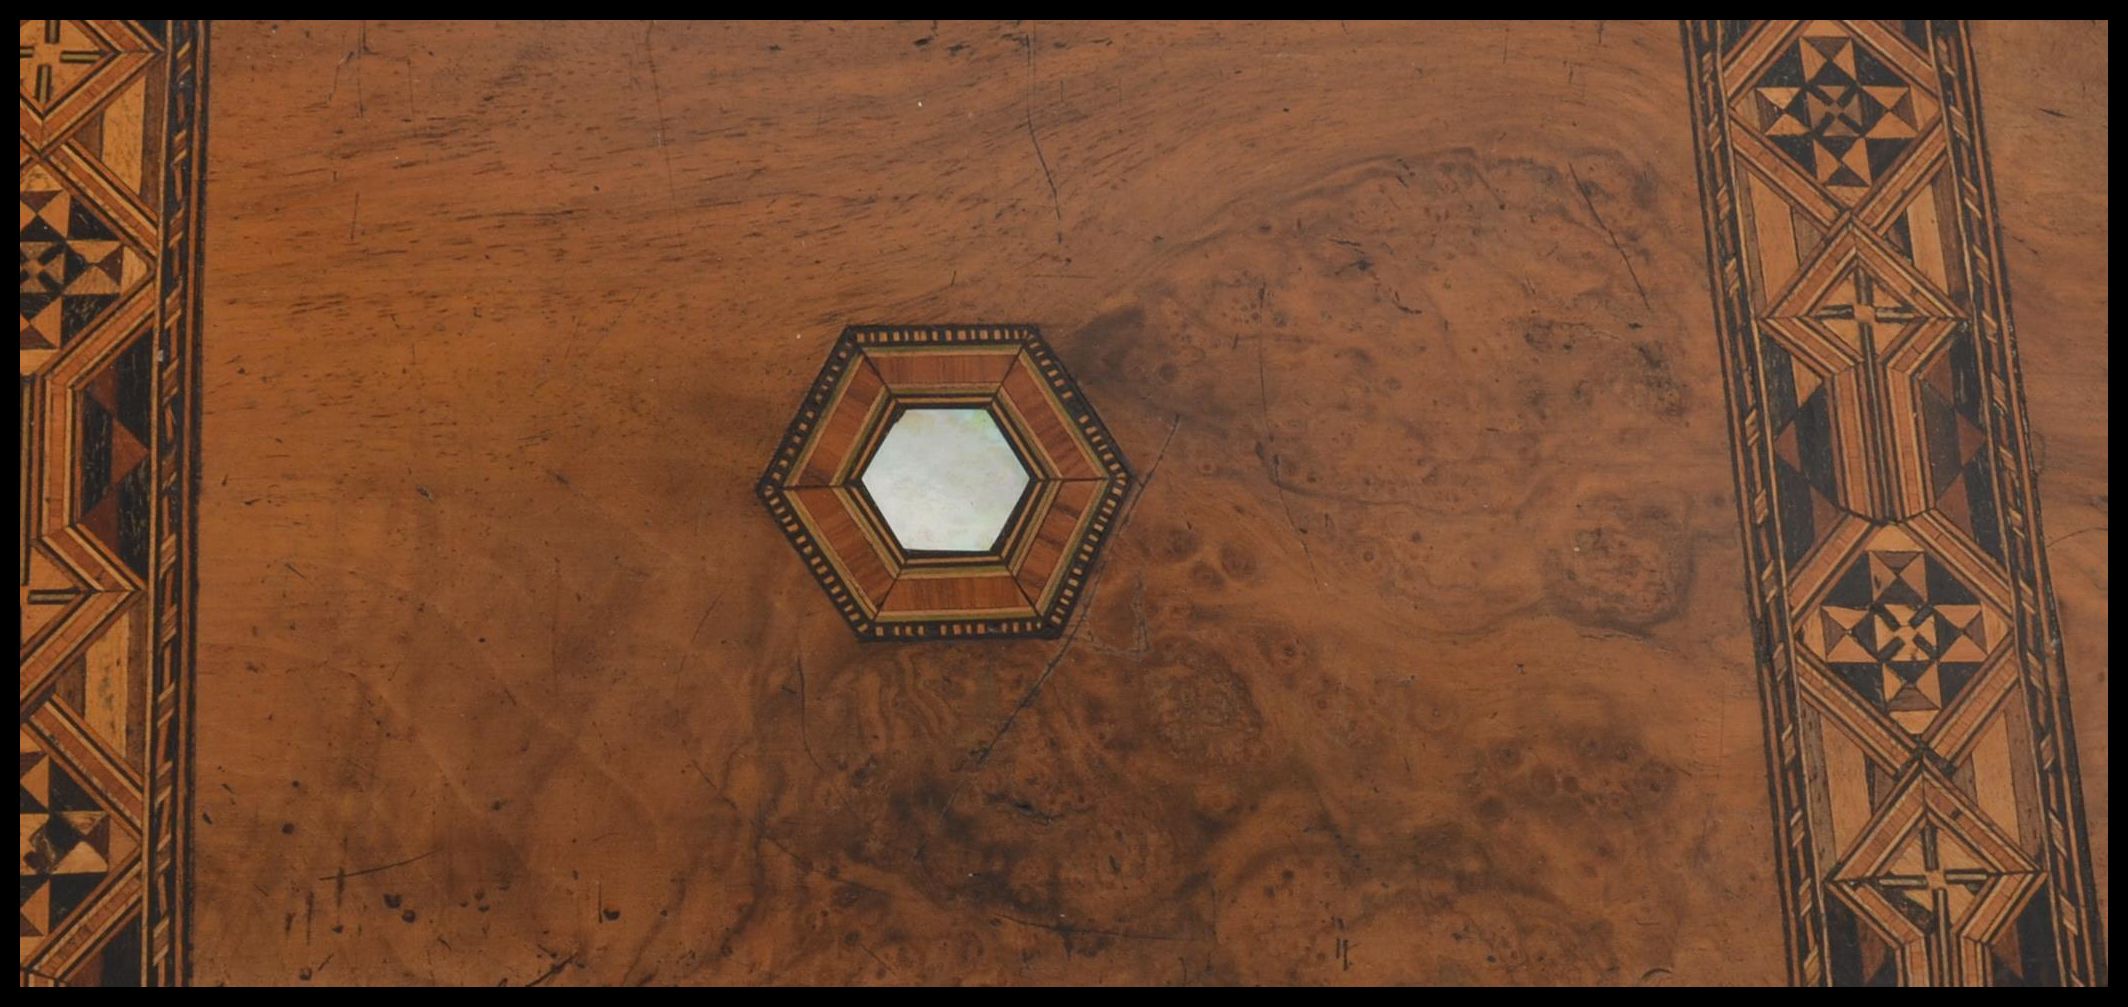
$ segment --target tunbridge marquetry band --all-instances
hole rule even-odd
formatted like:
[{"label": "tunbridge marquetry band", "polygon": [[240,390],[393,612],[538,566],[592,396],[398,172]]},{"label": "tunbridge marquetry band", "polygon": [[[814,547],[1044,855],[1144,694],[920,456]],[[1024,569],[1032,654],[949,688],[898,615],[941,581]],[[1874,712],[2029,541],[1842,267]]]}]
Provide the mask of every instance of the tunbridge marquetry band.
[{"label": "tunbridge marquetry band", "polygon": [[2039,527],[2024,410],[1966,26],[1954,21],[1699,21],[1686,24],[1684,42],[1761,677],[1778,869],[1792,980],[1823,985],[2103,984],[2106,978],[2063,664]]},{"label": "tunbridge marquetry band", "polygon": [[28,21],[20,24],[20,613],[21,985],[173,985],[185,981],[188,933],[195,508],[198,455],[200,246],[207,38],[203,21]]}]

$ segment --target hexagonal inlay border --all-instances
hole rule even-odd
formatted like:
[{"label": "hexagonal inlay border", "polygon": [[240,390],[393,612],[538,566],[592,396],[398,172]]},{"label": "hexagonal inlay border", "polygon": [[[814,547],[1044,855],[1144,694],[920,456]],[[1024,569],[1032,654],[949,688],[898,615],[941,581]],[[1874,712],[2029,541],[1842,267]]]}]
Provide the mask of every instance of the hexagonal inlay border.
[{"label": "hexagonal inlay border", "polygon": [[[860,639],[911,640],[976,637],[1056,637],[1063,631],[1133,480],[1127,463],[1095,411],[1032,325],[953,325],[949,326],[850,326],[840,336],[756,488],[787,538]],[[910,407],[986,408],[1033,479],[992,551],[980,554],[907,552],[903,550],[857,479],[897,416]]]}]

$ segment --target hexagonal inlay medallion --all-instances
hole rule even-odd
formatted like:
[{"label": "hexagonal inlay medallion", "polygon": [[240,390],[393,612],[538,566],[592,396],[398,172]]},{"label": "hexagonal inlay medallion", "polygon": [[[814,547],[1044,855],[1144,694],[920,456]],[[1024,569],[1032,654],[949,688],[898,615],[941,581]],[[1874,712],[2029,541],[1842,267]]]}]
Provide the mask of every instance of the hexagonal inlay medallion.
[{"label": "hexagonal inlay medallion", "polygon": [[1058,635],[1067,622],[1132,480],[1123,456],[1083,395],[1032,326],[866,327],[845,329],[759,483],[758,492],[810,570],[858,635],[866,640]]}]

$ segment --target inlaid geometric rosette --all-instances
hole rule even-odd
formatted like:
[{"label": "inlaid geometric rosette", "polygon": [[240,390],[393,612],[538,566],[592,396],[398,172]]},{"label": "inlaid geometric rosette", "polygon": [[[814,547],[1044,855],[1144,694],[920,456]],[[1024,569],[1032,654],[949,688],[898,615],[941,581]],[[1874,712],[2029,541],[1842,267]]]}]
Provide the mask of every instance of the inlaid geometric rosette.
[{"label": "inlaid geometric rosette", "polygon": [[1886,980],[1903,973],[1926,979],[1926,985],[1945,985],[1960,976],[1988,976],[1998,962],[1997,935],[2006,930],[2043,879],[2036,866],[2016,843],[1997,830],[1963,797],[1955,784],[1929,768],[1919,766],[1858,840],[1845,861],[1833,870],[1833,879],[1843,896],[1863,906],[1868,919],[1878,924],[1869,939],[1883,942]]},{"label": "inlaid geometric rosette", "polygon": [[1850,203],[1867,196],[1877,180],[1885,177],[1936,119],[1933,94],[1910,79],[1916,68],[1901,66],[1896,53],[1883,54],[1852,32],[1825,21],[1783,40],[1770,60],[1760,64],[1732,106],[1745,135],[1761,140],[1784,155],[1775,161],[1798,171],[1839,200]]},{"label": "inlaid geometric rosette", "polygon": [[[1063,631],[1132,483],[1129,465],[1091,405],[1032,325],[969,325],[961,326],[852,326],[838,340],[758,484],[758,493],[798,555],[861,640],[1054,637]],[[904,548],[859,478],[897,421],[912,409],[982,410],[994,423],[1027,475],[1026,488],[990,549],[969,552],[924,552]]]},{"label": "inlaid geometric rosette", "polygon": [[105,100],[128,87],[143,69],[155,60],[164,41],[158,36],[160,23],[111,20],[33,19],[18,22],[19,129],[26,144],[45,145],[97,114]]},{"label": "inlaid geometric rosette", "polygon": [[1986,575],[1983,569],[1960,570],[1897,524],[1877,528],[1818,593],[1802,597],[1804,608],[1793,619],[1805,664],[1801,684],[1813,701],[1838,708],[1869,749],[1896,763],[1916,741],[1936,751],[1958,752],[1971,730],[2013,684],[2014,672],[1998,669],[1995,657],[2007,651],[2008,619],[1992,599],[2002,592],[1970,586]]},{"label": "inlaid geometric rosette", "polygon": [[1821,985],[2103,985],[2106,974],[2060,646],[2049,588],[1987,166],[1965,25],[1950,21],[1690,21],[1685,32],[1699,164],[1758,639],[1784,921],[1795,981]]}]

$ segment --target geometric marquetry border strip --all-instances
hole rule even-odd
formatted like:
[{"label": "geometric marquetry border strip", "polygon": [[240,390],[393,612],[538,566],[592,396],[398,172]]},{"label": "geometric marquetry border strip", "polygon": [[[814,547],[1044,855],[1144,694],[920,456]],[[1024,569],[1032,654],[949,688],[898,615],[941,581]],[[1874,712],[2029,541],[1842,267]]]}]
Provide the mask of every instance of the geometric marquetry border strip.
[{"label": "geometric marquetry border strip", "polygon": [[[859,639],[867,641],[1057,637],[1068,623],[1133,481],[1129,466],[1099,416],[1033,325],[965,324],[849,326],[836,341],[757,483],[757,494],[810,573]],[[1028,487],[992,548],[979,553],[923,553],[904,550],[858,478],[888,430],[905,410],[924,406],[986,410],[1030,477]]]},{"label": "geometric marquetry border strip", "polygon": [[18,107],[22,269],[20,385],[20,673],[21,985],[183,985],[189,977],[199,400],[202,159],[205,141],[207,34],[205,21],[45,20],[22,21]]},{"label": "geometric marquetry border strip", "polygon": [[1793,981],[1810,985],[2104,985],[2107,975],[2056,615],[2047,572],[1997,219],[1967,30],[1957,21],[1687,21],[1684,30],[1692,119],[1727,396],[1768,749],[1777,869]]}]

